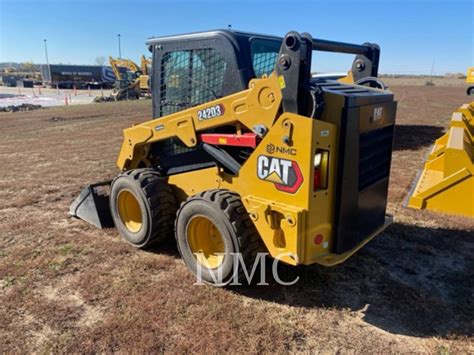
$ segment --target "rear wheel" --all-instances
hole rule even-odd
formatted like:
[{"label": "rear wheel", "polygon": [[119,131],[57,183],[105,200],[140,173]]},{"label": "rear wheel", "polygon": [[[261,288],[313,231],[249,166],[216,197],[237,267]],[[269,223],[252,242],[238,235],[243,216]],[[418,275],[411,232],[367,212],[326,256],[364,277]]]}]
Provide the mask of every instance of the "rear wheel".
[{"label": "rear wheel", "polygon": [[[189,198],[180,206],[175,223],[175,235],[180,253],[187,267],[204,282],[220,286],[228,284],[232,281],[244,281],[244,276],[242,266],[239,262],[243,262],[250,273],[258,251],[261,249],[262,243],[255,227],[243,205],[238,194],[227,190],[209,190]],[[237,260],[240,253],[241,261]]]},{"label": "rear wheel", "polygon": [[114,180],[111,185],[110,202],[110,208],[113,220],[118,231],[124,239],[135,247],[140,248],[144,248],[161,241],[172,234],[173,224],[177,207],[174,195],[171,188],[157,172],[151,169],[135,169],[119,175]]},{"label": "rear wheel", "polygon": [[473,95],[474,95],[474,86],[470,87],[467,89],[467,94],[468,96]]}]

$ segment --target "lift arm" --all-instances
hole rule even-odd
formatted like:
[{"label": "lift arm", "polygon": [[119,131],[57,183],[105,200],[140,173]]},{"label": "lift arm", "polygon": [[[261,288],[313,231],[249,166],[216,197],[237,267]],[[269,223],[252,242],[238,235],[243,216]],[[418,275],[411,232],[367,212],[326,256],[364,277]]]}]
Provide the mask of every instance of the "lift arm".
[{"label": "lift arm", "polygon": [[149,152],[150,144],[168,138],[177,137],[188,147],[194,147],[198,143],[197,132],[216,127],[238,123],[251,130],[267,129],[274,125],[282,99],[279,81],[276,75],[272,74],[269,78],[255,79],[250,82],[250,89],[163,117],[140,124],[124,130],[124,139],[118,159],[117,164],[121,170],[128,170],[138,167],[141,161],[145,163]]}]

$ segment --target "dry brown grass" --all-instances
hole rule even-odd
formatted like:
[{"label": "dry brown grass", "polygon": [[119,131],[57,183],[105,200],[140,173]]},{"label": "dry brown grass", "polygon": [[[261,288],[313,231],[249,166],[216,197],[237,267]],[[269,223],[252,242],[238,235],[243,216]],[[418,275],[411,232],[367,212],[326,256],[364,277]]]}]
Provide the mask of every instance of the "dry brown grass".
[{"label": "dry brown grass", "polygon": [[392,86],[422,86],[427,85],[426,83],[431,81],[433,86],[450,87],[461,87],[467,89],[468,85],[465,78],[459,78],[455,76],[440,77],[438,76],[433,77],[429,76],[404,76],[402,77],[382,77],[382,79],[387,85]]},{"label": "dry brown grass", "polygon": [[26,113],[0,114],[0,202],[0,351],[41,352],[45,351],[78,352],[115,351],[222,352],[284,352],[288,351],[341,352],[438,352],[473,353],[474,225],[473,220],[402,208],[402,202],[430,144],[442,133],[452,111],[467,100],[463,88],[419,87],[393,87],[399,102],[398,123],[390,191],[389,212],[395,214],[395,224],[347,262],[334,268],[315,266],[301,268],[281,267],[285,277],[301,276],[295,287],[283,287],[273,282],[269,287],[244,287],[230,290],[193,286],[194,279],[186,270],[172,243],[150,252],[134,250],[119,239],[115,230],[99,230],[67,216],[69,205],[83,184],[112,176],[116,173],[114,164],[121,141],[121,129],[150,116],[150,101],[47,109]]}]

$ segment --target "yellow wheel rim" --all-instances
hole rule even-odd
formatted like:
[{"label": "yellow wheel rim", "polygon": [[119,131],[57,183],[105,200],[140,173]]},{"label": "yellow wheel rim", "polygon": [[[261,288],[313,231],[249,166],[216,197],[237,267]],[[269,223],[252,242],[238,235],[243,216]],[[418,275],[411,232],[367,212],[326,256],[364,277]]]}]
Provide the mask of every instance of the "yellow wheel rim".
[{"label": "yellow wheel rim", "polygon": [[127,190],[123,190],[119,192],[117,200],[118,210],[121,220],[125,226],[129,231],[133,233],[137,233],[141,229],[142,225],[142,218],[141,209],[138,201],[134,195],[129,191]]},{"label": "yellow wheel rim", "polygon": [[189,247],[199,263],[208,268],[218,268],[222,263],[224,258],[225,246],[224,240],[221,234],[215,225],[207,218],[203,216],[194,216],[188,224],[187,231],[187,236]]}]

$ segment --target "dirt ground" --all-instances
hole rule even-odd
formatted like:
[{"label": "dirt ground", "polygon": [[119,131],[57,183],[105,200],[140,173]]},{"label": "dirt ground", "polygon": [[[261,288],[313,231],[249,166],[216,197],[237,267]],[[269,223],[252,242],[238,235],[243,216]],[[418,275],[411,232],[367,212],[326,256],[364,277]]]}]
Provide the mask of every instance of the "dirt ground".
[{"label": "dirt ground", "polygon": [[295,286],[285,287],[273,282],[267,287],[256,286],[224,289],[193,285],[195,279],[187,271],[171,242],[153,251],[135,251],[118,237],[116,230],[99,230],[81,221],[68,217],[68,207],[83,185],[113,176],[116,172],[115,161],[121,142],[121,129],[150,117],[151,101],[112,103],[51,108],[28,112],[0,113],[0,352],[100,352],[104,351],[231,352],[287,352],[306,351],[326,353],[382,353],[393,352],[474,353],[474,221],[469,219],[406,209],[402,203],[429,147],[444,131],[452,111],[468,100],[463,87],[418,86],[392,86],[399,104],[388,210],[395,217],[395,223],[344,264],[331,268],[316,266],[298,268],[282,267],[283,278],[301,277]]}]

